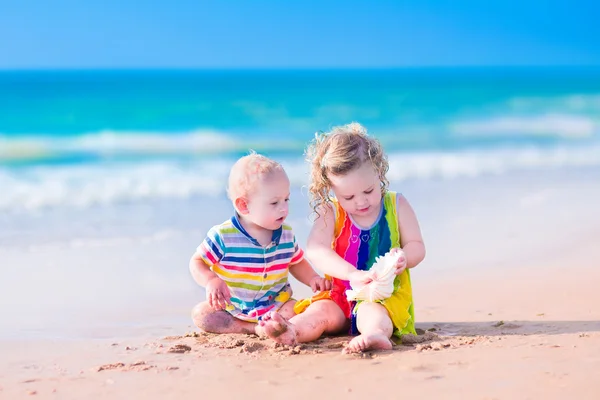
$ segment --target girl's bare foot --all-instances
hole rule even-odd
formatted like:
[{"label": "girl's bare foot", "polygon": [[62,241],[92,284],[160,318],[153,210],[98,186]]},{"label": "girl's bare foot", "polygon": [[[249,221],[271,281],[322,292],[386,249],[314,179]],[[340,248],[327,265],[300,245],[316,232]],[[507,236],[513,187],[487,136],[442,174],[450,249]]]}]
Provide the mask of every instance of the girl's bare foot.
[{"label": "girl's bare foot", "polygon": [[276,342],[279,343],[292,346],[297,344],[296,335],[293,325],[286,320],[277,312],[271,311],[264,315],[259,324],[259,330],[263,332],[267,336]]},{"label": "girl's bare foot", "polygon": [[352,339],[346,347],[342,351],[344,354],[357,353],[363,352],[369,350],[391,350],[393,345],[391,341],[385,334],[381,333],[373,333],[375,334],[364,335],[362,334]]}]

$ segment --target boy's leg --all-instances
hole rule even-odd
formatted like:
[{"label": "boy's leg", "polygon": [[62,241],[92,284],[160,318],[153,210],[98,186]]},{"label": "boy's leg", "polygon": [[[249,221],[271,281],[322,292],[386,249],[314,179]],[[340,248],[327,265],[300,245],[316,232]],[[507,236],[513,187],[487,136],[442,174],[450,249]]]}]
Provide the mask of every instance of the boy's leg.
[{"label": "boy's leg", "polygon": [[[270,311],[263,315],[256,328],[256,335],[263,337],[277,337],[276,342],[290,344],[292,340],[286,339],[294,332],[289,330],[287,320],[295,316],[294,307],[296,300],[290,300],[285,303],[276,311]],[[274,319],[271,317],[274,313],[278,316]]]},{"label": "boy's leg", "polygon": [[393,332],[393,324],[385,307],[378,303],[365,302],[359,305],[357,312],[357,325],[360,335],[352,339],[343,352],[348,353],[360,352],[368,350],[388,350],[392,348],[393,344],[390,339]]},{"label": "boy's leg", "polygon": [[347,326],[347,319],[338,305],[331,300],[321,300],[313,303],[302,313],[295,316],[286,321],[281,314],[275,312],[271,312],[264,316],[262,320],[259,324],[261,330],[264,330],[265,334],[276,342],[288,345],[293,345],[313,341],[317,339],[324,333],[335,334],[340,332]]},{"label": "boy's leg", "polygon": [[206,301],[200,303],[193,308],[192,313],[192,318],[196,326],[201,330],[205,332],[223,334],[228,333],[255,334],[255,330],[258,324],[241,320],[234,317],[226,311],[222,310],[215,311]]},{"label": "boy's leg", "polygon": [[284,338],[290,335],[285,333],[288,329],[286,323],[282,323],[270,321],[272,313],[278,314],[279,318],[283,318],[284,320],[288,320],[296,315],[294,311],[294,306],[297,300],[289,300],[280,307],[278,311],[267,312],[258,323],[255,331],[258,336],[265,337],[275,336],[279,337],[282,336]]}]

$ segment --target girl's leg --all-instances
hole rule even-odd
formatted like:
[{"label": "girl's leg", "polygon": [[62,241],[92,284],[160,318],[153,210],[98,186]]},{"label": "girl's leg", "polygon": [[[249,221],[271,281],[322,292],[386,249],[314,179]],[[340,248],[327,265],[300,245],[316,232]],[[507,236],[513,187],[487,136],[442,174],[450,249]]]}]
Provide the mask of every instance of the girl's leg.
[{"label": "girl's leg", "polygon": [[313,341],[319,338],[323,333],[334,334],[341,332],[347,325],[347,319],[338,305],[331,300],[319,300],[309,305],[304,312],[293,317],[286,321],[281,314],[275,312],[271,312],[265,315],[259,324],[267,336],[279,343],[291,345]]},{"label": "girl's leg", "polygon": [[390,339],[393,332],[393,324],[386,309],[380,303],[363,302],[359,307],[357,311],[357,328],[361,334],[350,341],[344,352],[349,353],[360,352],[368,350],[388,350],[392,348],[393,344]]},{"label": "girl's leg", "polygon": [[278,313],[282,315],[281,316],[287,320],[288,320],[296,315],[294,311],[294,305],[296,304],[296,300],[289,300],[281,306],[281,307],[278,311]]}]

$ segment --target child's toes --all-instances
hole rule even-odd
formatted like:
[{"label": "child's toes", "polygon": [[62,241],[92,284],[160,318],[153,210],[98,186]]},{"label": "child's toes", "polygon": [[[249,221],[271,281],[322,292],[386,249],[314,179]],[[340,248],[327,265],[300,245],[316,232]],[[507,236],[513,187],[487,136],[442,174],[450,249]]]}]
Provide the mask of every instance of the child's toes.
[{"label": "child's toes", "polygon": [[261,319],[262,322],[268,321],[268,320],[272,319],[271,311],[270,311],[266,313],[265,314]]}]

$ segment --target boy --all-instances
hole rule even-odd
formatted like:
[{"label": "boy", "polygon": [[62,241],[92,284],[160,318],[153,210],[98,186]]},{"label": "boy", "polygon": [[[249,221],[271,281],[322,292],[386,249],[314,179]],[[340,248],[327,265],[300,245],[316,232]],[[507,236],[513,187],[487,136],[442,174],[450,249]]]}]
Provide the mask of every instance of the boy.
[{"label": "boy", "polygon": [[229,173],[228,194],[235,208],[235,215],[230,219],[211,228],[202,244],[198,247],[190,262],[190,271],[195,281],[206,288],[206,300],[193,308],[192,317],[197,327],[206,332],[219,333],[240,333],[264,335],[264,328],[256,323],[269,311],[278,311],[286,320],[294,315],[293,307],[292,290],[288,280],[288,271],[301,282],[311,287],[314,292],[330,289],[330,282],[317,274],[305,258],[303,250],[298,247],[291,227],[283,223],[288,214],[290,183],[288,177],[280,164],[255,152],[238,159]]}]

